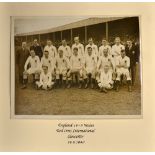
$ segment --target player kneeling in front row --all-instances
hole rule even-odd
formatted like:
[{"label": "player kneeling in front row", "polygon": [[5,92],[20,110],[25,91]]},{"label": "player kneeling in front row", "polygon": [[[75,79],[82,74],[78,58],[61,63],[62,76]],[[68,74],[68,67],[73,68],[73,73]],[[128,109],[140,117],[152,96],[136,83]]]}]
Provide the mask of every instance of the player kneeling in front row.
[{"label": "player kneeling in front row", "polygon": [[128,91],[130,92],[132,91],[131,88],[131,79],[129,71],[130,63],[130,58],[126,56],[125,50],[123,50],[125,49],[121,50],[121,55],[117,57],[116,62],[116,75],[117,73],[116,82],[116,91],[120,90],[119,89],[120,82],[121,76],[125,76],[127,80],[128,87]]},{"label": "player kneeling in front row", "polygon": [[73,54],[70,60],[70,71],[68,73],[68,88],[72,87],[71,86],[71,80],[74,79],[79,82],[79,88],[82,88],[83,78],[83,64],[84,66],[83,62],[84,63],[82,58],[78,53],[78,48],[74,47],[76,48],[73,48]]},{"label": "player kneeling in front row", "polygon": [[63,80],[64,89],[66,87],[67,73],[69,70],[69,62],[68,58],[64,56],[63,50],[61,47],[58,52],[58,56],[56,58],[56,85],[59,87],[62,83]]},{"label": "player kneeling in front row", "polygon": [[37,90],[38,89],[51,90],[54,83],[53,81],[52,83],[52,79],[51,72],[48,71],[48,66],[43,65],[42,68],[43,69],[40,75],[40,81],[36,81]]},{"label": "player kneeling in front row", "polygon": [[85,83],[85,88],[87,88],[90,82],[91,85],[92,90],[94,88],[95,80],[96,73],[97,61],[97,57],[93,54],[92,53],[92,47],[88,47],[87,50],[88,54],[86,54],[85,59],[84,65],[85,69],[84,79]]},{"label": "player kneeling in front row", "polygon": [[[33,80],[34,84],[38,79],[39,81],[40,69],[40,61],[39,57],[35,55],[35,51],[32,49],[31,48],[30,55],[27,59],[24,66],[24,70],[25,70],[23,74],[23,85],[22,89],[26,88],[27,86],[28,81],[28,77],[29,75],[33,75]],[[27,67],[30,66],[30,68]]]},{"label": "player kneeling in front row", "polygon": [[105,65],[103,70],[101,71],[100,80],[99,79],[100,82],[98,84],[99,87],[101,92],[103,92],[107,93],[107,89],[112,89],[113,87],[112,72],[110,70],[108,65]]}]

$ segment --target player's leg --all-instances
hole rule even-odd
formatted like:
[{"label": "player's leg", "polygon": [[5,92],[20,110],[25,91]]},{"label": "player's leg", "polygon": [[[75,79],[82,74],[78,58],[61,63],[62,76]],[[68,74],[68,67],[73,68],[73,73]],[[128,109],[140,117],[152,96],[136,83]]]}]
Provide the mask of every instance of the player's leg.
[{"label": "player's leg", "polygon": [[132,82],[131,84],[131,79],[130,74],[128,69],[124,69],[124,73],[123,73],[126,77],[127,78],[128,90],[130,93],[132,90],[131,86]]},{"label": "player's leg", "polygon": [[60,86],[60,73],[59,69],[56,69],[56,87],[59,88]]},{"label": "player's leg", "polygon": [[25,71],[23,73],[23,86],[20,88],[25,89],[27,87],[28,79],[28,73],[29,72]]},{"label": "player's leg", "polygon": [[68,83],[67,88],[70,88],[71,86],[72,77],[72,73],[70,69],[67,73],[67,77]]},{"label": "player's leg", "polygon": [[66,84],[67,74],[67,70],[63,70],[62,75],[63,84],[64,88],[66,88]]},{"label": "player's leg", "polygon": [[78,75],[79,85],[79,89],[81,89],[83,84],[83,71],[81,70],[79,70]]},{"label": "player's leg", "polygon": [[122,71],[120,67],[118,70],[117,68],[116,75],[116,79],[115,84],[116,90],[118,93],[119,89],[120,81],[122,73]]}]

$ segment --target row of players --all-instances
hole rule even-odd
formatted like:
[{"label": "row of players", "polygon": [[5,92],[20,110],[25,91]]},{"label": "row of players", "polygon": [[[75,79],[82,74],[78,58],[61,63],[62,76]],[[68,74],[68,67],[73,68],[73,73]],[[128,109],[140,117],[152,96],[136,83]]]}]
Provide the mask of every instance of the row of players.
[{"label": "row of players", "polygon": [[[121,75],[124,75],[126,78],[128,86],[128,90],[131,91],[131,79],[129,70],[130,64],[130,58],[126,54],[124,46],[120,44],[112,47],[112,49],[107,44],[105,48],[99,49],[99,52],[97,52],[97,46],[93,44],[86,45],[86,49],[85,53],[82,44],[76,43],[72,46],[72,50],[71,54],[67,53],[69,46],[67,46],[64,51],[64,47],[60,46],[57,53],[53,52],[55,51],[47,48],[48,46],[45,47],[41,62],[34,49],[30,49],[30,55],[27,59],[24,66],[23,81],[24,84],[22,88],[26,88],[27,83],[28,79],[28,75],[33,74],[37,88],[41,88],[47,90],[52,88],[54,84],[59,85],[62,80],[65,87],[67,81],[67,87],[70,88],[73,80],[76,77],[79,82],[79,88],[82,88],[83,84],[86,89],[90,82],[92,89],[97,84],[101,91],[106,93],[107,89],[111,89],[114,87],[118,92],[121,78]],[[120,38],[117,38],[114,40],[120,42]],[[74,41],[79,40],[77,36]],[[92,39],[88,40],[92,42]]]}]

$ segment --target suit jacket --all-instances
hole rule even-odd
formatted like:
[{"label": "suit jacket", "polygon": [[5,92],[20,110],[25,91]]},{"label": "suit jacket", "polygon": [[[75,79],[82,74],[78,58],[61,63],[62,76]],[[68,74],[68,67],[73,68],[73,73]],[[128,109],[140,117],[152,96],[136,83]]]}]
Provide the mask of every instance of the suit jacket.
[{"label": "suit jacket", "polygon": [[24,67],[26,61],[29,55],[29,49],[27,48],[23,49],[21,46],[18,50],[17,48],[16,55],[16,63],[18,66],[19,71],[19,75],[22,76],[23,75]]},{"label": "suit jacket", "polygon": [[33,45],[29,48],[31,49],[29,50],[34,49],[36,55],[39,56],[40,60],[43,55],[43,52],[41,46],[39,45],[35,46]]},{"label": "suit jacket", "polygon": [[135,45],[133,44],[130,48],[127,46],[126,45],[125,52],[126,50],[126,54],[130,59],[130,67],[137,65],[136,64],[137,61],[138,63],[139,57],[138,51]]}]

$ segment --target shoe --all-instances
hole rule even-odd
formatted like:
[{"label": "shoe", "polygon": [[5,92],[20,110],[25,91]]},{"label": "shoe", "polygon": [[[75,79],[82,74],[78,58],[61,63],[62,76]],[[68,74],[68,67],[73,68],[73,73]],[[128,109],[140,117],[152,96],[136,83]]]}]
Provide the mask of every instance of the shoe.
[{"label": "shoe", "polygon": [[88,84],[85,84],[85,89],[88,88]]},{"label": "shoe", "polygon": [[131,86],[128,86],[128,91],[131,92],[132,92]]},{"label": "shoe", "polygon": [[71,88],[71,84],[68,84],[67,88],[69,88],[67,89]]},{"label": "shoe", "polygon": [[104,88],[103,87],[103,92],[105,93],[109,92]]},{"label": "shoe", "polygon": [[20,88],[22,89],[26,89],[27,87],[28,86],[24,85]]}]

